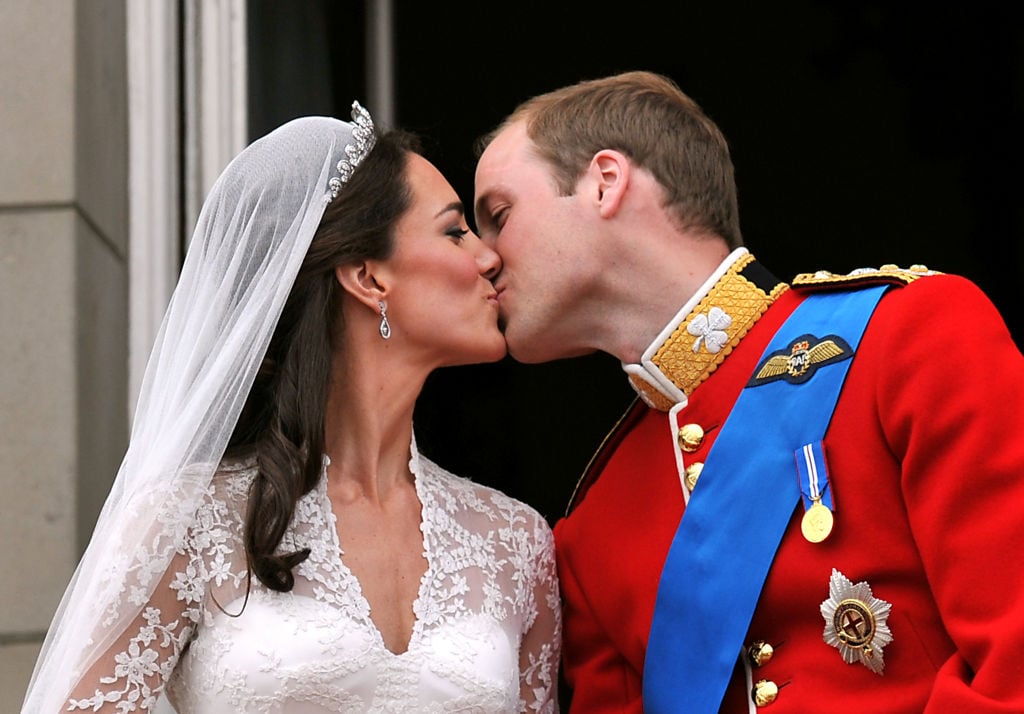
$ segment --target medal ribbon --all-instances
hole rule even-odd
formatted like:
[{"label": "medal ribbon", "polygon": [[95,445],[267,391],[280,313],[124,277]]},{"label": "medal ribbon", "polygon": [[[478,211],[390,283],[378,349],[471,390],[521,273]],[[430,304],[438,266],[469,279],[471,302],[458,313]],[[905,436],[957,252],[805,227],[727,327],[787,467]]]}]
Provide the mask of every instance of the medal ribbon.
[{"label": "medal ribbon", "polygon": [[[793,454],[801,445],[822,441],[852,359],[846,359],[819,367],[813,376],[798,385],[781,379],[744,389],[715,441],[671,545],[661,577],[647,646],[643,683],[644,714],[666,714],[683,710],[697,714],[718,712],[767,574],[788,524],[801,497],[801,486],[793,477]],[[841,334],[854,352],[872,313],[887,285],[860,290],[809,295],[780,328],[765,351],[762,361],[805,334]]]},{"label": "medal ribbon", "polygon": [[809,509],[814,502],[818,501],[830,510],[834,510],[833,499],[829,488],[827,466],[821,441],[816,441],[804,445],[795,451],[797,469],[800,478],[804,509]]}]

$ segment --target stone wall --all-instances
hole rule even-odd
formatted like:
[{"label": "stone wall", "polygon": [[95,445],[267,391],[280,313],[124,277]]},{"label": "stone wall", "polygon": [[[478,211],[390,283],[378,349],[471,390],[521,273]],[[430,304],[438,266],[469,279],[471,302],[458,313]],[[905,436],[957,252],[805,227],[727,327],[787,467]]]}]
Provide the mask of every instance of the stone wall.
[{"label": "stone wall", "polygon": [[0,701],[20,702],[47,627],[91,531],[126,444],[128,416],[126,383],[128,274],[127,269],[128,163],[125,0],[35,0],[0,3],[0,363],[0,569],[6,576],[0,580]]}]

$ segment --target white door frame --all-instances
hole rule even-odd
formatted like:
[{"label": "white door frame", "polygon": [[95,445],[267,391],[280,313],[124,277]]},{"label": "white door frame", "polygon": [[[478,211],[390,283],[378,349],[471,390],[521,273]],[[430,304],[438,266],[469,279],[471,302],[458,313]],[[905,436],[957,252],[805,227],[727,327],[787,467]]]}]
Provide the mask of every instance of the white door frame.
[{"label": "white door frame", "polygon": [[247,143],[246,0],[126,0],[129,113],[129,416],[133,415],[149,352],[154,342],[178,274],[183,234],[190,235],[205,195],[222,168]]}]

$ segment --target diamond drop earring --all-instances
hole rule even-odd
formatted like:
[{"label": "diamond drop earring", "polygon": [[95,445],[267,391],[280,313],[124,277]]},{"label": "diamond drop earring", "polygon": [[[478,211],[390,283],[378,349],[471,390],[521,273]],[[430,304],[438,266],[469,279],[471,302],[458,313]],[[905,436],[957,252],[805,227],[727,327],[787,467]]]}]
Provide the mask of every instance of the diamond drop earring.
[{"label": "diamond drop earring", "polygon": [[391,328],[387,318],[386,305],[385,301],[378,301],[378,305],[381,313],[381,320],[379,328],[380,336],[387,341],[391,336]]}]

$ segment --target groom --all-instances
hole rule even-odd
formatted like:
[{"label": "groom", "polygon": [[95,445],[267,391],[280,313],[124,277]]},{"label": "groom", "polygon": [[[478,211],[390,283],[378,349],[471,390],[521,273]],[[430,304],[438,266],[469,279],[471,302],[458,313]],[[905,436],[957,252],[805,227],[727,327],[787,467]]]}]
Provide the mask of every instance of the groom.
[{"label": "groom", "polygon": [[747,712],[752,704],[779,711],[1024,712],[1024,547],[1018,517],[1024,498],[1024,361],[990,301],[969,281],[916,266],[800,275],[790,283],[778,280],[742,246],[732,165],[725,138],[699,107],[664,76],[636,72],[580,83],[526,101],[484,142],[476,174],[475,209],[480,236],[499,251],[504,267],[494,280],[510,354],[531,363],[603,351],[619,358],[639,398],[611,433],[581,481],[556,535],[565,613],[564,671],[575,712]]}]

